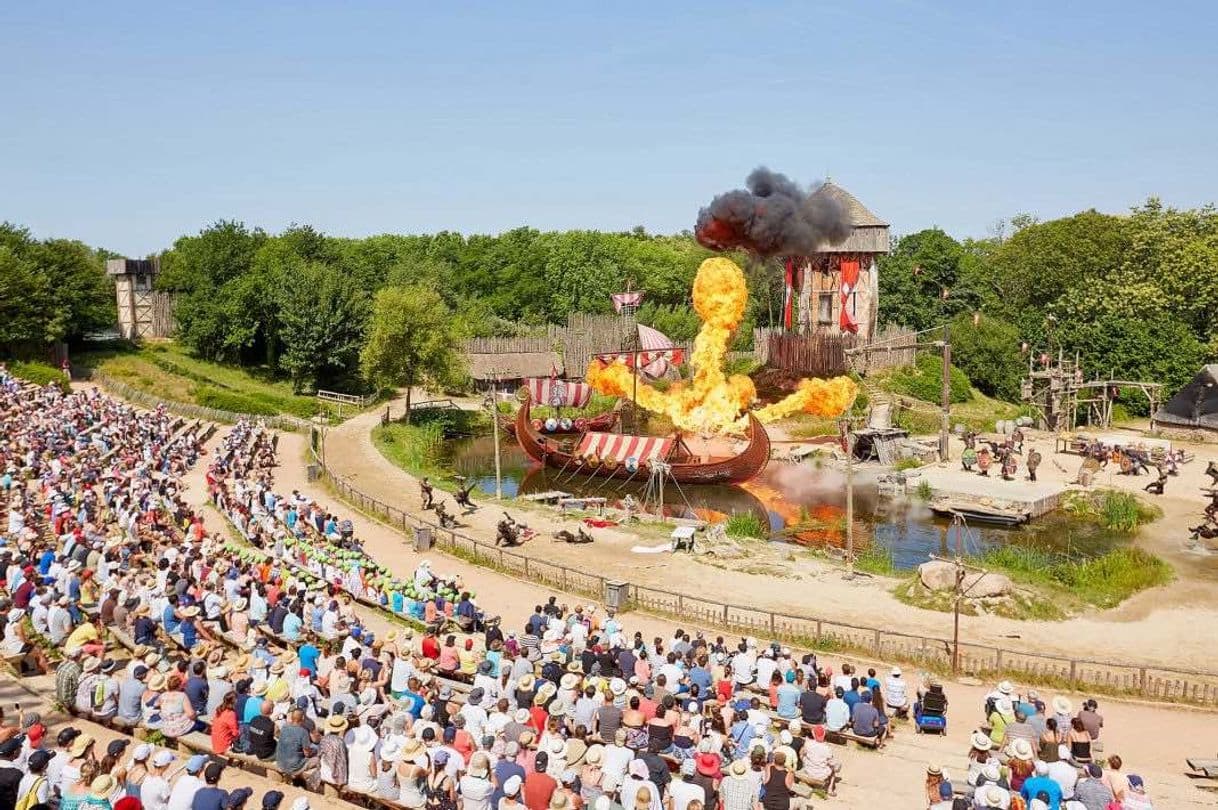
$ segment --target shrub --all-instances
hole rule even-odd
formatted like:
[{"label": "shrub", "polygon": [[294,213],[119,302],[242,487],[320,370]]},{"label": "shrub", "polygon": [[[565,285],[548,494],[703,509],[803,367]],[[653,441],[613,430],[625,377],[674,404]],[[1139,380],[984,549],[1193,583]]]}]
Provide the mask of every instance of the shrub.
[{"label": "shrub", "polygon": [[[896,393],[905,395],[929,402],[938,403],[941,399],[942,373],[942,358],[934,354],[925,353],[918,356],[915,365],[894,370],[889,379],[890,388]],[[973,395],[968,377],[953,364],[949,369],[950,391],[950,402],[960,403],[969,401]]]},{"label": "shrub", "polygon": [[39,385],[53,384],[66,393],[70,390],[69,381],[61,370],[44,363],[32,362],[17,362],[9,365],[9,370],[14,376]]},{"label": "shrub", "polygon": [[1025,362],[1020,355],[1020,334],[1017,327],[999,318],[986,315],[974,326],[972,315],[962,314],[953,319],[950,324],[953,362],[965,373],[976,388],[986,394],[1008,402],[1018,401],[1020,393],[1020,382],[1026,370]]}]

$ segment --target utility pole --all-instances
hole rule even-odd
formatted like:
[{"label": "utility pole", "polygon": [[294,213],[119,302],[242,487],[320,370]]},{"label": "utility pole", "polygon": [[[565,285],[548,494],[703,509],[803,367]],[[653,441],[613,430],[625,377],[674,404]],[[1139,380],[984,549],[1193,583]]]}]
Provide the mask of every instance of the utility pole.
[{"label": "utility pole", "polygon": [[491,415],[493,432],[496,490],[496,500],[502,500],[502,488],[500,442],[500,436],[497,403],[497,390],[498,376],[496,371],[492,378],[492,386],[489,396],[489,403]]},{"label": "utility pole", "polygon": [[[964,538],[967,526],[962,515],[958,513],[953,513],[952,521],[949,531],[955,530],[955,557],[950,560],[931,554],[931,559],[953,563],[955,570],[955,594],[953,612],[952,673],[958,675],[960,667],[960,618],[962,602],[970,590],[980,583],[987,570],[967,564],[964,560]],[[963,588],[966,572],[973,571],[981,574],[968,589]]]},{"label": "utility pole", "polygon": [[846,459],[846,515],[845,519],[846,549],[846,579],[852,579],[854,575],[854,529],[853,525],[854,515],[854,506],[853,502],[854,494],[853,482],[854,478],[853,447],[853,441],[851,435],[849,412],[844,419]]},{"label": "utility pole", "polygon": [[941,461],[947,461],[950,457],[950,446],[949,442],[950,428],[950,412],[951,396],[950,379],[951,349],[949,327],[946,322],[943,327],[942,355],[941,416],[941,424],[939,440],[939,451]]}]

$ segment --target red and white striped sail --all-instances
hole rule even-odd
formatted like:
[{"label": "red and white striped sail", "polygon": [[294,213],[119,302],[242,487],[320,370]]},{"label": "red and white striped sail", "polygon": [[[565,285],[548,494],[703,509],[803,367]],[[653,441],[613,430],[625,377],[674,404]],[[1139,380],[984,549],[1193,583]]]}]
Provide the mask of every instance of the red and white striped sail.
[{"label": "red and white striped sail", "polygon": [[593,394],[592,386],[582,382],[575,382],[552,378],[528,378],[526,382],[531,401],[538,405],[558,407],[583,408],[587,405]]},{"label": "red and white striped sail", "polygon": [[665,460],[673,447],[673,439],[669,438],[646,437],[597,432],[587,432],[583,437],[575,455],[583,457],[596,456],[603,461],[613,460],[621,463],[631,456],[640,462],[658,459]]}]

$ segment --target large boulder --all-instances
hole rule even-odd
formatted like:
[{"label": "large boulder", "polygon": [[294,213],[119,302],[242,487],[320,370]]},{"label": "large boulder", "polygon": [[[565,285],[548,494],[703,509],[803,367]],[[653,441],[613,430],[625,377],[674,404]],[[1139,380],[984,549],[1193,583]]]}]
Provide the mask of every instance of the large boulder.
[{"label": "large boulder", "polygon": [[963,584],[964,593],[969,598],[987,598],[1005,596],[1013,592],[1014,588],[1012,580],[1005,575],[991,572],[983,573],[966,573]]},{"label": "large boulder", "polygon": [[919,564],[918,569],[919,577],[923,585],[932,591],[941,590],[951,590],[955,588],[956,568],[952,563],[937,560],[933,560]]},{"label": "large boulder", "polygon": [[[1013,582],[1005,575],[994,573],[966,572],[962,585],[966,598],[989,598],[1009,595],[1014,589]],[[956,582],[956,568],[954,564],[946,561],[932,560],[919,565],[918,570],[919,578],[924,586],[933,591],[954,590]]]}]

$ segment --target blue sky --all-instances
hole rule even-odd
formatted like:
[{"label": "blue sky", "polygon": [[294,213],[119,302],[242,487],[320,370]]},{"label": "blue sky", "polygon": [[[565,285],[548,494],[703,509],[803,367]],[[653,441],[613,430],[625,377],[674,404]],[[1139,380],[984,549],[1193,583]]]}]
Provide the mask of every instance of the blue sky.
[{"label": "blue sky", "polygon": [[1050,2],[698,3],[6,3],[0,11],[0,65],[5,115],[0,118],[0,217],[30,226],[38,236],[72,236],[134,256],[157,250],[219,218],[238,218],[276,231],[291,222],[310,223],[333,235],[432,231],[495,232],[512,227],[677,230],[691,228],[699,207],[762,163],[807,182],[828,174],[903,233],[937,224],[957,236],[984,235],[997,219],[1026,211],[1044,219],[1090,207],[1118,213],[1154,194],[1179,207],[1218,199],[1218,2]]}]

